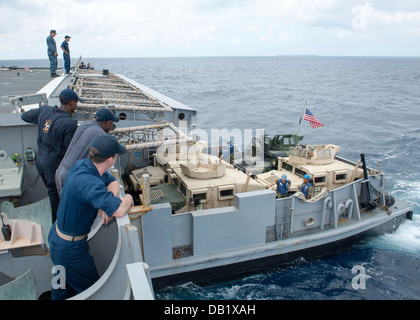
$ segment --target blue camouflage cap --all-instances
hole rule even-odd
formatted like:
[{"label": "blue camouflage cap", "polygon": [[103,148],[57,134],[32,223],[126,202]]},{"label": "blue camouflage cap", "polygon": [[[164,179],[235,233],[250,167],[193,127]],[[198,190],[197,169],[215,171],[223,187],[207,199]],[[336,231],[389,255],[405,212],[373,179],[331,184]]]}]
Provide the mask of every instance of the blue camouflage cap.
[{"label": "blue camouflage cap", "polygon": [[117,122],[120,120],[118,116],[114,115],[110,109],[104,109],[106,108],[102,109],[101,109],[96,112],[95,117],[94,117],[97,122],[105,122],[111,120],[115,122]]},{"label": "blue camouflage cap", "polygon": [[108,159],[106,158],[112,157],[116,154],[121,154],[119,155],[126,153],[127,150],[126,150],[125,146],[121,145],[114,136],[109,134],[104,134],[106,135],[100,135],[95,138],[92,142],[90,146],[94,148],[100,153],[93,156],[99,158]]},{"label": "blue camouflage cap", "polygon": [[69,89],[65,89],[63,90],[62,90],[59,96],[60,99],[67,101],[73,100],[77,100],[83,103],[84,101],[78,97],[78,96],[73,90]]}]

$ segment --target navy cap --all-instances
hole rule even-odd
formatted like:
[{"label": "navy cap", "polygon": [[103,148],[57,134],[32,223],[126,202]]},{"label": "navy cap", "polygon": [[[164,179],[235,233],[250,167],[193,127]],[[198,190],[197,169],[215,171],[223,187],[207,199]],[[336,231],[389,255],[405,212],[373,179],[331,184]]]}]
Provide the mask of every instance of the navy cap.
[{"label": "navy cap", "polygon": [[62,90],[59,96],[60,99],[67,101],[73,100],[77,100],[83,103],[84,101],[78,97],[78,96],[73,90],[69,89],[65,89],[63,90]]},{"label": "navy cap", "polygon": [[112,113],[110,109],[104,109],[101,109],[96,112],[95,117],[94,117],[97,122],[105,122],[111,120],[115,122],[117,122],[120,120],[119,117],[118,117]]},{"label": "navy cap", "polygon": [[50,30],[50,33],[57,33],[56,30]]},{"label": "navy cap", "polygon": [[70,36],[66,35],[65,38],[72,38]]},{"label": "navy cap", "polygon": [[127,150],[126,150],[125,146],[121,145],[114,136],[109,134],[104,134],[106,135],[100,135],[95,138],[92,142],[90,146],[91,147],[95,148],[99,153],[100,154],[94,155],[94,157],[108,159],[106,158],[112,157],[116,154],[121,154],[119,155],[126,153]]}]

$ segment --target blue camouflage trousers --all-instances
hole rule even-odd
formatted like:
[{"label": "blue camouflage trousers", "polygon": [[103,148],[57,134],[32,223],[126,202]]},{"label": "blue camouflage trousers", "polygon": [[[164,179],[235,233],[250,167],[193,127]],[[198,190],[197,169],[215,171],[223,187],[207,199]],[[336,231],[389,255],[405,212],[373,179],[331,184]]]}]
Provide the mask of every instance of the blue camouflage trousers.
[{"label": "blue camouflage trousers", "polygon": [[51,74],[55,74],[56,73],[57,65],[58,65],[57,56],[56,56],[53,54],[48,54],[49,59],[50,63],[50,72]]}]

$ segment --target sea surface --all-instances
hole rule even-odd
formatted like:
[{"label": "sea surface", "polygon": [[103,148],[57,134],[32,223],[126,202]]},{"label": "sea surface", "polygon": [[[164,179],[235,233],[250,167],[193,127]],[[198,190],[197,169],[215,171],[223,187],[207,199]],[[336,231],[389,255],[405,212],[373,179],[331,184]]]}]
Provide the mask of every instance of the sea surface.
[{"label": "sea surface", "polygon": [[[369,238],[346,252],[328,259],[309,261],[301,259],[287,265],[260,270],[250,274],[233,276],[229,280],[205,285],[192,282],[164,288],[156,292],[156,299],[197,299],[244,300],[251,299],[272,300],[321,299],[325,300],[346,299],[356,300],[367,299],[393,300],[420,299],[420,58],[284,56],[272,57],[213,57],[191,58],[84,58],[85,64],[89,62],[97,69],[108,69],[112,72],[127,76],[198,111],[198,127],[210,132],[211,129],[265,129],[265,134],[296,133],[306,99],[310,111],[323,123],[325,127],[312,129],[308,122],[302,121],[300,131],[306,144],[335,144],[341,146],[340,156],[358,161],[361,153],[365,153],[368,166],[384,170],[387,178],[386,185],[392,195],[415,205],[413,220],[404,222],[395,233]],[[48,60],[21,60],[17,61],[0,61],[0,66],[48,67]],[[362,266],[366,273],[364,288],[355,289],[352,284],[355,276],[351,269]]]}]

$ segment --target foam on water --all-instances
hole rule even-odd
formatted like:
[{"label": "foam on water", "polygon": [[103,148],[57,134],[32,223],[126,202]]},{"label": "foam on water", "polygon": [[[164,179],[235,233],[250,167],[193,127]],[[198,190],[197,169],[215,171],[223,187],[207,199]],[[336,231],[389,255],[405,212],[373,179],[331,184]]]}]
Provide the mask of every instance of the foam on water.
[{"label": "foam on water", "polygon": [[420,254],[420,215],[413,215],[413,221],[405,221],[394,233],[390,234],[386,234],[373,239],[369,243],[369,245],[377,249],[396,250],[398,251],[403,250],[407,252],[407,253]]},{"label": "foam on water", "polygon": [[[397,197],[409,202],[413,202],[415,204],[419,204],[420,202],[420,181],[415,179],[414,177],[413,181],[400,180],[396,180],[393,185],[391,192]],[[420,211],[417,212],[420,213]]]}]

